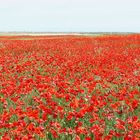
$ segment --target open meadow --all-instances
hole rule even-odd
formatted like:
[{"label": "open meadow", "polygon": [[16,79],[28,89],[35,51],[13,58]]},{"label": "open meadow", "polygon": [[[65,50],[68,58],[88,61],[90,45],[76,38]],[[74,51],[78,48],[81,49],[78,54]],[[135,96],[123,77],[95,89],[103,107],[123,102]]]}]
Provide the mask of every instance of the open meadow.
[{"label": "open meadow", "polygon": [[0,36],[0,140],[140,140],[140,34],[116,35],[111,35],[93,36],[71,35],[66,35],[30,36],[26,35],[22,36]]}]

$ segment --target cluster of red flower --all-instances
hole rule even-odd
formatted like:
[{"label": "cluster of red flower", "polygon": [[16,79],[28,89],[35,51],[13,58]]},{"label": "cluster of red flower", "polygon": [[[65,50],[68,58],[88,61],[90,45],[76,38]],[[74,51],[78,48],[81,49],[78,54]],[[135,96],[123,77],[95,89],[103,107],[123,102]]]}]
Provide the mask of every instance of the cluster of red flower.
[{"label": "cluster of red flower", "polygon": [[6,37],[0,38],[0,139],[5,140],[34,140],[38,139],[43,140],[95,140],[109,140],[113,139],[136,140],[140,140],[140,35],[137,34],[133,35],[117,35],[92,37],[76,36],[44,37],[21,37],[10,38]]}]

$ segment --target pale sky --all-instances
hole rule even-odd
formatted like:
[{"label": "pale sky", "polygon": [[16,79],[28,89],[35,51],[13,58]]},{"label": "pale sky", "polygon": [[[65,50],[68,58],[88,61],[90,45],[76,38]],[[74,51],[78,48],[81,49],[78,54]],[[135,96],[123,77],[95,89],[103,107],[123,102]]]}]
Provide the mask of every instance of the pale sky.
[{"label": "pale sky", "polygon": [[22,31],[45,32],[49,31],[55,32],[76,32],[80,31],[85,32],[140,32],[140,0],[0,0],[0,31]]}]

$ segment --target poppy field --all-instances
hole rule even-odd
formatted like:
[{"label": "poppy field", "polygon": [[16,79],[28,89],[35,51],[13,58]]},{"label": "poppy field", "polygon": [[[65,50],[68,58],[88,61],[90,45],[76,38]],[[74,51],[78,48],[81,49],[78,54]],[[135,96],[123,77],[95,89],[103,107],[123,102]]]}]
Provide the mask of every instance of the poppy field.
[{"label": "poppy field", "polygon": [[140,140],[140,34],[133,34],[129,35],[114,35],[92,36],[75,36],[73,35],[59,36],[0,36],[0,140]]}]

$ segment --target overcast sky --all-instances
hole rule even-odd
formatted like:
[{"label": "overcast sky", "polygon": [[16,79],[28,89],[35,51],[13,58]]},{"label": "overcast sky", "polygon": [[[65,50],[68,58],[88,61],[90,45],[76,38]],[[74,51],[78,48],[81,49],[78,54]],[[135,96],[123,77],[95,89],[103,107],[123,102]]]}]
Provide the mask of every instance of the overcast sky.
[{"label": "overcast sky", "polygon": [[50,31],[57,32],[61,32],[70,31],[74,32],[78,31],[97,32],[140,32],[140,0],[0,0],[0,31],[29,31],[38,32],[36,31],[45,32]]}]

